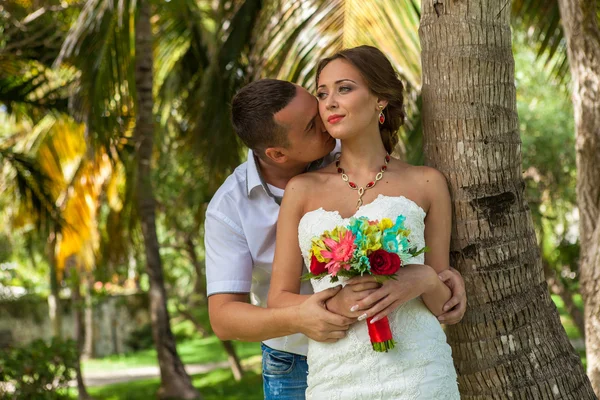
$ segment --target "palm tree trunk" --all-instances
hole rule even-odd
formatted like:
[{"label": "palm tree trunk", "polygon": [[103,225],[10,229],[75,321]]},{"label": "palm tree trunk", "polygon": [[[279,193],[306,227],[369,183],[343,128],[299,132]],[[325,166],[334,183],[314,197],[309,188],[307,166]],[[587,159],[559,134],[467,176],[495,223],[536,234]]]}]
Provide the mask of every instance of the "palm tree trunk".
[{"label": "palm tree trunk", "polygon": [[56,232],[54,229],[50,234],[48,246],[48,257],[50,269],[50,293],[48,297],[49,312],[49,316],[51,323],[53,336],[57,338],[62,338],[62,311],[59,294],[60,290],[58,276],[58,272],[56,266],[55,252],[56,240]]},{"label": "palm tree trunk", "polygon": [[81,293],[81,276],[75,265],[72,268],[73,279],[72,280],[72,308],[74,316],[74,323],[75,335],[77,346],[77,357],[75,369],[78,393],[78,400],[89,400],[93,398],[88,393],[84,382],[81,369],[81,358],[84,346],[86,334],[83,313],[84,304],[83,303]]},{"label": "palm tree trunk", "polygon": [[448,327],[447,332],[459,378],[461,399],[595,399],[589,380],[563,328],[546,284],[530,212],[525,198],[521,167],[521,149],[514,80],[514,62],[511,50],[510,3],[505,0],[464,1],[433,0],[422,2],[420,34],[422,48],[424,145],[426,163],[443,172],[448,179],[453,201],[454,214],[451,262],[464,276],[469,302],[468,310],[461,324]]},{"label": "palm tree trunk", "polygon": [[588,374],[596,394],[600,395],[600,206],[600,29],[597,16],[598,3],[590,0],[558,0],[564,32],[567,39],[567,50],[571,74],[573,81],[573,99],[576,129],[577,194],[580,219],[579,229],[581,249],[580,272],[581,293],[584,301],[586,353],[587,357]]},{"label": "palm tree trunk", "polygon": [[199,306],[206,303],[207,295],[206,281],[204,269],[204,265],[200,261],[197,256],[194,242],[191,236],[189,234],[186,238],[185,243],[188,254],[196,273],[192,298],[192,302],[190,302],[190,306]]},{"label": "palm tree trunk", "polygon": [[84,311],[85,327],[85,338],[83,347],[82,352],[82,359],[88,359],[94,357],[94,351],[93,340],[94,336],[93,331],[93,306],[92,301],[93,279],[93,273],[87,273],[84,281],[86,286],[85,297],[84,296],[85,307]]},{"label": "palm tree trunk", "polygon": [[137,103],[135,135],[137,150],[137,163],[138,169],[136,195],[139,214],[145,246],[147,271],[150,282],[150,307],[153,336],[157,352],[161,378],[161,385],[158,392],[159,398],[197,399],[201,396],[193,386],[178,355],[174,338],[170,326],[170,318],[167,308],[162,265],[159,252],[159,245],[156,233],[155,216],[155,203],[151,179],[151,167],[153,148],[153,99],[152,95],[153,83],[153,58],[152,35],[150,19],[150,6],[147,0],[138,1],[138,13],[135,38],[135,72]]},{"label": "palm tree trunk", "polygon": [[[192,309],[206,305],[207,293],[204,267],[197,256],[194,242],[191,235],[188,235],[185,240],[185,245],[187,252],[196,272],[196,279],[194,285],[194,290],[187,308]],[[241,381],[243,374],[243,369],[239,358],[231,341],[221,341],[226,352],[232,373],[236,381]],[[183,315],[193,323],[200,334],[204,336],[207,331],[183,305],[178,309]]]}]

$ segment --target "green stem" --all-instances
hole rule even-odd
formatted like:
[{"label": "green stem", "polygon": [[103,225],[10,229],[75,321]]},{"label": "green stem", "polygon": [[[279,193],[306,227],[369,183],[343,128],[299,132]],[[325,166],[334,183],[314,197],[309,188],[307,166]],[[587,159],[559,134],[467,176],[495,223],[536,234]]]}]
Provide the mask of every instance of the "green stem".
[{"label": "green stem", "polygon": [[395,348],[395,341],[393,340],[386,340],[388,341],[380,342],[373,342],[372,345],[374,351],[379,352],[387,352],[392,349]]}]

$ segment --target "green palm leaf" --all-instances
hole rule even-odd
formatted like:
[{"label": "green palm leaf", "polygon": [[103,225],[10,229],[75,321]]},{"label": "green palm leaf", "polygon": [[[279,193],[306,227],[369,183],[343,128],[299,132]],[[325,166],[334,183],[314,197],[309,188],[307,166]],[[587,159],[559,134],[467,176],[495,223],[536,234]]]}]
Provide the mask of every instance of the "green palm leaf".
[{"label": "green palm leaf", "polygon": [[134,91],[130,84],[134,82],[132,58],[133,51],[133,19],[134,15],[131,2],[126,0],[91,0],[86,3],[77,20],[72,26],[60,51],[56,64],[71,63],[80,71],[79,90],[74,99],[76,117],[81,121],[85,121],[89,129],[91,143],[107,148],[124,137],[130,136],[133,116]]},{"label": "green palm leaf", "polygon": [[24,153],[15,152],[12,148],[0,148],[0,162],[7,163],[11,168],[13,179],[8,179],[12,184],[15,190],[12,194],[18,204],[32,216],[31,220],[35,222],[37,229],[45,228],[50,221],[62,225],[63,223],[60,212],[55,203],[55,197],[52,192],[52,181],[42,170],[38,160]]},{"label": "green palm leaf", "polygon": [[262,0],[233,1],[227,7],[221,2],[214,9],[209,1],[175,0],[159,6],[159,15],[156,27],[163,35],[158,35],[156,69],[159,98],[158,109],[164,129],[177,127],[186,143],[191,143],[202,161],[203,168],[197,173],[205,173],[213,192],[240,159],[240,145],[230,123],[229,103],[235,92],[241,87],[248,72],[248,54],[252,41],[251,34],[262,6]]},{"label": "green palm leaf", "polygon": [[513,26],[528,33],[527,35],[529,42],[537,47],[538,57],[544,57],[547,67],[550,68],[554,76],[558,78],[560,82],[566,81],[569,76],[569,69],[566,48],[566,43],[562,28],[559,8],[557,0],[513,0],[512,7]]},{"label": "green palm leaf", "polygon": [[10,54],[4,54],[0,51],[0,102],[6,106],[8,113],[12,112],[13,107],[21,105],[37,108],[41,110],[55,110],[67,112],[69,91],[75,81],[75,71],[67,68],[57,71],[52,70],[36,60],[22,59]]},{"label": "green palm leaf", "polygon": [[413,0],[383,0],[376,2],[368,2],[353,0],[314,0],[302,2],[280,0],[267,7],[256,29],[257,41],[252,59],[255,65],[255,77],[270,77],[293,81],[310,89],[314,89],[314,72],[319,59],[328,56],[345,47],[352,47],[364,44],[376,46],[386,53],[408,86],[415,88],[420,87],[420,46],[418,37],[419,9]]}]

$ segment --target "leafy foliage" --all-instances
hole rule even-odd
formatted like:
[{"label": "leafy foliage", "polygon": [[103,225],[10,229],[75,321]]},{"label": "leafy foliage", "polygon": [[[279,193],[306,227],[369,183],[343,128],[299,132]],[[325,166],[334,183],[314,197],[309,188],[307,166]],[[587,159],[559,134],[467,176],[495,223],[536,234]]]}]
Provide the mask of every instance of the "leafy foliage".
[{"label": "leafy foliage", "polygon": [[63,340],[54,338],[49,345],[42,340],[37,340],[23,347],[0,350],[0,381],[13,383],[15,388],[13,393],[0,393],[0,398],[8,400],[17,399],[28,399],[51,400],[65,399],[70,398],[57,391],[68,387],[69,382],[75,378],[75,367],[77,360],[76,342],[69,340]]},{"label": "leafy foliage", "polygon": [[527,33],[526,38],[528,45],[537,47],[537,58],[545,59],[545,64],[561,82],[566,82],[569,77],[569,67],[566,49],[566,42],[562,28],[558,0],[516,0],[512,2],[512,10],[513,26],[520,30]]},{"label": "leafy foliage", "polygon": [[567,88],[550,71],[544,70],[543,63],[527,45],[525,35],[517,33],[514,43],[515,50],[517,92],[517,102],[523,146],[523,167],[526,185],[526,193],[530,206],[544,261],[555,270],[566,286],[572,289],[577,289],[577,262],[579,255],[576,206],[576,172],[574,123],[573,112]]}]

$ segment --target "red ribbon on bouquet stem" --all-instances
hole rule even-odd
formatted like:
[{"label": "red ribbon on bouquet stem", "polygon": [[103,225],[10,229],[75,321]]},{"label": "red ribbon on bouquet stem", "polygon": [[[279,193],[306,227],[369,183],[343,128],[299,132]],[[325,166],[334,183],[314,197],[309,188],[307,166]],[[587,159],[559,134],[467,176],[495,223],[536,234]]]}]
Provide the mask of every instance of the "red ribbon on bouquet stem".
[{"label": "red ribbon on bouquet stem", "polygon": [[369,317],[366,321],[371,342],[374,350],[380,352],[386,352],[391,349],[395,348],[395,342],[394,342],[390,327],[388,318],[385,317],[371,324],[373,318]]}]

